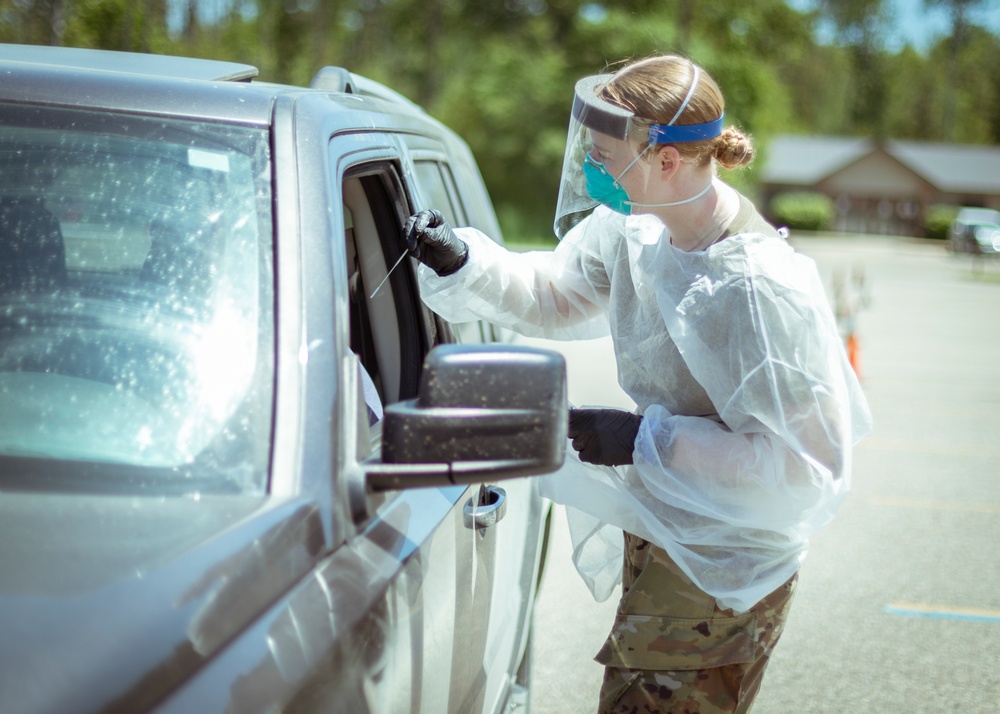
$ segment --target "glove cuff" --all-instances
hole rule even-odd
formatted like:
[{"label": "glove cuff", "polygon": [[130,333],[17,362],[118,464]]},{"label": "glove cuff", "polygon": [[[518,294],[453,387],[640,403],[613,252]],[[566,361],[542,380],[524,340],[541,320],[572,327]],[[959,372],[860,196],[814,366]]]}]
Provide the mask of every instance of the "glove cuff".
[{"label": "glove cuff", "polygon": [[455,239],[462,245],[462,251],[460,255],[456,256],[454,260],[435,268],[436,274],[440,277],[445,277],[453,274],[463,267],[468,262],[469,252],[468,244],[456,237]]}]

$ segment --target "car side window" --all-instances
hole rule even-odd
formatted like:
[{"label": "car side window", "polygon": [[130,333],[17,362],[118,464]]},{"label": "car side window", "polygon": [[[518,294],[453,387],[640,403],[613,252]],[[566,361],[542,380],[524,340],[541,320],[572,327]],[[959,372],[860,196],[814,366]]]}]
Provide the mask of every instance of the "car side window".
[{"label": "car side window", "polygon": [[440,211],[452,226],[461,226],[468,225],[468,220],[454,189],[454,182],[449,169],[446,165],[437,161],[423,160],[416,160],[413,165],[417,177],[423,204],[419,208],[433,208]]},{"label": "car side window", "polygon": [[346,174],[342,186],[345,222],[345,241],[349,290],[351,348],[358,356],[364,372],[363,383],[369,380],[383,405],[416,396],[423,359],[433,339],[428,333],[423,320],[423,312],[411,271],[394,267],[401,258],[405,261],[405,247],[401,238],[406,206],[405,197],[396,167],[385,163],[372,166],[357,167]]},{"label": "car side window", "polygon": [[[437,208],[453,226],[466,226],[475,224],[469,218],[459,196],[451,170],[447,163],[434,160],[415,160],[414,167],[420,186],[421,197],[424,204],[420,208]],[[497,341],[496,329],[486,321],[479,321],[451,325],[450,329],[456,341],[465,344]]]}]

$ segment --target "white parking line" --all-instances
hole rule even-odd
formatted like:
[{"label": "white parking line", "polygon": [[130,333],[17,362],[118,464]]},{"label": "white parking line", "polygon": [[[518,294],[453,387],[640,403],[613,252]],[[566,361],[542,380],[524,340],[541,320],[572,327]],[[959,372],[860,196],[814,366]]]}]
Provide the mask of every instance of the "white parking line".
[{"label": "white parking line", "polygon": [[1000,624],[1000,610],[979,608],[956,607],[944,605],[935,605],[916,603],[897,602],[886,605],[883,609],[885,613],[900,616],[969,621]]},{"label": "white parking line", "polygon": [[875,437],[868,437],[858,445],[857,450],[866,450],[873,449],[881,451],[886,451],[925,454],[941,454],[946,455],[1000,457],[1000,447],[985,444],[936,443],[924,441]]},{"label": "white parking line", "polygon": [[871,496],[866,499],[870,505],[945,511],[996,514],[1000,514],[1000,503],[982,503],[963,501],[958,501],[930,498],[914,498],[899,496]]}]

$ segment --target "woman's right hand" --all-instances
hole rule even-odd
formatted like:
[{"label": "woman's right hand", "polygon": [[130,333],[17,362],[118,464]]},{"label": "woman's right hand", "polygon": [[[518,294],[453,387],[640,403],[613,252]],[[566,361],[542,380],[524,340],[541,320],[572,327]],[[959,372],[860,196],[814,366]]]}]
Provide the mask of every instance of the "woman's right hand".
[{"label": "woman's right hand", "polygon": [[419,211],[408,219],[403,234],[409,252],[420,261],[432,269],[441,277],[451,275],[465,265],[468,259],[468,245],[456,236],[440,212],[433,209]]}]

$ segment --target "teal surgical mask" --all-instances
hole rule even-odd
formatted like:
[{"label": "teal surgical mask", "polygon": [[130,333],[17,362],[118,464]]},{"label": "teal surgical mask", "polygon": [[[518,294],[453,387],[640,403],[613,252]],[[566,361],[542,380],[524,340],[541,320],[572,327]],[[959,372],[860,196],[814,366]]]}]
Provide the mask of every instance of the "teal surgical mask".
[{"label": "teal surgical mask", "polygon": [[649,147],[647,146],[622,172],[617,179],[610,174],[604,165],[591,157],[589,153],[584,157],[583,168],[587,193],[591,199],[622,215],[631,215],[633,206],[646,208],[655,207],[666,207],[677,206],[693,202],[708,193],[713,184],[712,180],[698,193],[688,198],[677,201],[653,204],[633,202],[619,182],[625,174],[641,157]]},{"label": "teal surgical mask", "polygon": [[597,161],[591,157],[589,153],[584,157],[583,168],[587,193],[592,199],[618,213],[625,215],[630,215],[632,202],[628,194],[618,181],[625,175],[646,151],[648,146],[633,159],[617,178],[613,177],[607,170],[603,163]]},{"label": "teal surgical mask", "polygon": [[602,163],[594,161],[588,153],[583,163],[583,169],[586,185],[586,191],[590,198],[620,214],[627,215],[631,214],[631,208],[628,204],[630,199],[627,193],[621,186],[614,177],[609,174]]}]

